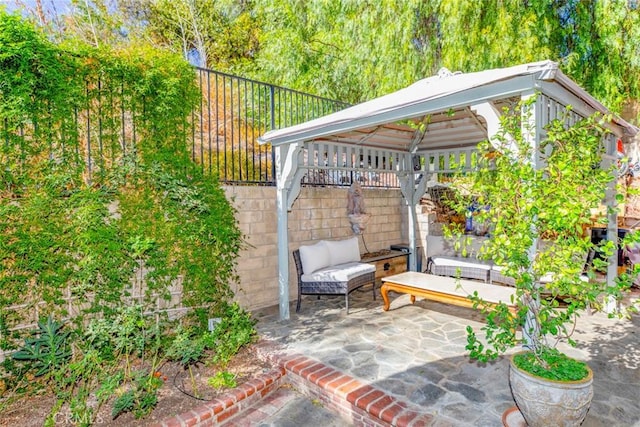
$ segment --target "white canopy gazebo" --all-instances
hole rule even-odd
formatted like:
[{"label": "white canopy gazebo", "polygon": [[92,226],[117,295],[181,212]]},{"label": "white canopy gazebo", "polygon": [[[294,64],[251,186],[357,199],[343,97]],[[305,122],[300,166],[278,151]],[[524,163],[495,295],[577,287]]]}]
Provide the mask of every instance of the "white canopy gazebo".
[{"label": "white canopy gazebo", "polygon": [[[480,141],[491,139],[499,129],[499,118],[503,107],[515,104],[521,100],[535,97],[532,118],[535,123],[535,133],[529,136],[533,145],[544,139],[544,127],[563,113],[566,106],[572,106],[571,121],[575,122],[596,112],[611,114],[604,106],[560,71],[557,62],[543,61],[504,68],[464,74],[443,69],[436,75],[419,81],[401,90],[295,126],[268,132],[259,139],[260,143],[271,143],[275,150],[277,188],[279,297],[280,319],[289,319],[289,266],[288,213],[300,192],[301,181],[307,171],[322,169],[368,173],[393,173],[398,177],[401,191],[409,207],[410,270],[416,271],[416,206],[425,192],[429,174],[460,171],[460,163],[470,171],[472,155]],[[607,137],[605,163],[616,161],[616,140],[632,138],[639,129],[615,116],[608,125],[612,133]],[[615,214],[609,214],[608,238],[617,239],[617,219]],[[615,203],[615,180],[609,188],[606,203],[612,207]],[[617,273],[615,260],[612,256],[607,276],[611,282]]]}]

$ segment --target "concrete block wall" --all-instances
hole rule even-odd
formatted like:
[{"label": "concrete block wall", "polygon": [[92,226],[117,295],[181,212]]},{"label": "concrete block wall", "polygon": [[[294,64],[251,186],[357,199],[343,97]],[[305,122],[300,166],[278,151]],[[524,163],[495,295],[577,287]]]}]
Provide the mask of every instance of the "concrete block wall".
[{"label": "concrete block wall", "polygon": [[277,304],[277,222],[275,187],[245,186],[224,186],[227,198],[237,210],[236,217],[239,222],[240,227],[246,238],[247,246],[240,254],[237,271],[239,275],[239,282],[231,285],[237,300],[243,307],[249,310],[273,304],[273,282],[276,281],[275,296]]},{"label": "concrete block wall", "polygon": [[[237,217],[248,244],[239,257],[238,266],[239,283],[231,285],[237,300],[245,309],[252,310],[278,304],[277,216],[276,205],[276,189],[272,187],[238,186],[225,186],[227,197],[238,211]],[[313,243],[322,239],[341,239],[354,236],[346,213],[347,199],[347,188],[336,188],[304,187],[288,215],[289,227],[289,253],[301,245]],[[364,232],[359,238],[361,252],[372,252],[382,249],[388,249],[391,244],[407,241],[407,208],[398,189],[364,189],[364,200],[370,219]],[[297,280],[293,258],[289,258],[289,299],[297,299]]]}]

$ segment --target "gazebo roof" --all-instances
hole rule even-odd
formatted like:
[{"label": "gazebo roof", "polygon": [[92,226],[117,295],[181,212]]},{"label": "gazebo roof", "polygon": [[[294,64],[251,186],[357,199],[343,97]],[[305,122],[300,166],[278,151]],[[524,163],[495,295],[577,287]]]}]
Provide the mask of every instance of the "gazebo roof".
[{"label": "gazebo roof", "polygon": [[[331,142],[418,153],[432,150],[470,147],[487,138],[487,124],[484,117],[476,113],[474,106],[489,102],[498,112],[503,106],[518,102],[524,93],[538,91],[564,105],[571,105],[574,111],[585,117],[595,112],[610,113],[604,106],[560,71],[557,63],[550,61],[542,61],[505,68],[469,73],[452,73],[443,68],[437,75],[419,81],[405,88],[389,94],[302,124],[268,132],[258,139],[261,143],[270,142],[274,146],[299,141]],[[611,130],[619,137],[628,137],[637,134],[638,128],[617,117],[611,121]],[[424,121],[428,125],[425,131],[416,142],[416,126]]]}]

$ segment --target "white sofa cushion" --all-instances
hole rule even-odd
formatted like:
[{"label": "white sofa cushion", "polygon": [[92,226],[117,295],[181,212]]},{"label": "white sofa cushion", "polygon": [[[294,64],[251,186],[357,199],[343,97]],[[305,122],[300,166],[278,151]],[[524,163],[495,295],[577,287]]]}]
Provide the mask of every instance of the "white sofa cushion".
[{"label": "white sofa cushion", "polygon": [[331,265],[331,259],[329,249],[325,241],[321,240],[315,244],[306,246],[299,246],[300,259],[304,275],[305,274],[311,274],[318,270],[325,268]]},{"label": "white sofa cushion", "polygon": [[491,263],[483,260],[479,260],[475,258],[452,257],[450,256],[435,256],[430,259],[434,265],[438,266],[455,267],[460,267],[475,268],[489,271],[492,267]]},{"label": "white sofa cushion", "polygon": [[304,282],[346,282],[363,274],[374,272],[376,271],[376,267],[371,264],[356,262],[351,262],[328,267],[314,272],[310,274],[303,274],[300,279]]},{"label": "white sofa cushion", "polygon": [[361,260],[358,241],[358,237],[354,237],[347,239],[335,241],[325,241],[329,251],[330,261],[330,266],[333,266],[353,262],[357,262]]}]

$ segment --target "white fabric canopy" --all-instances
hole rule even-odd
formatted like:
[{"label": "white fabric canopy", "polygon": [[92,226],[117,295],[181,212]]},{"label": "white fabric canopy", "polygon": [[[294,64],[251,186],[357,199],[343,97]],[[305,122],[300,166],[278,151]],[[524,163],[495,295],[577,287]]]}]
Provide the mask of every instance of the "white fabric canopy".
[{"label": "white fabric canopy", "polygon": [[[605,114],[610,113],[604,106],[560,71],[557,63],[548,60],[505,68],[488,70],[471,73],[452,73],[443,68],[437,75],[419,81],[405,88],[384,96],[365,102],[329,115],[287,128],[269,131],[257,140],[262,143],[270,142],[274,146],[295,141],[305,141],[342,133],[356,128],[382,125],[447,110],[489,101],[495,101],[521,93],[524,89],[563,93],[572,97],[566,102],[583,115],[589,115],[597,111]],[[634,135],[639,130],[620,118],[614,118],[614,132],[620,137]],[[554,91],[550,83],[557,87]]]}]

